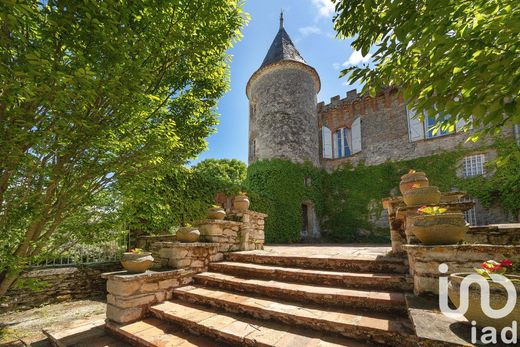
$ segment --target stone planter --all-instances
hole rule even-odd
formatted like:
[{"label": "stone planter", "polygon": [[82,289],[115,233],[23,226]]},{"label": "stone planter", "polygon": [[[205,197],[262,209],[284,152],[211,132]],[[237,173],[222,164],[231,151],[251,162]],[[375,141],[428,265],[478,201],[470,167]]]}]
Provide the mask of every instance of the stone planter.
[{"label": "stone planter", "polygon": [[248,210],[250,203],[250,202],[247,196],[245,195],[236,195],[234,199],[233,206],[235,210],[242,211]]},{"label": "stone planter", "polygon": [[200,233],[198,229],[193,227],[181,227],[177,230],[176,235],[177,241],[184,242],[197,242],[200,236]]},{"label": "stone planter", "polygon": [[424,187],[411,189],[407,191],[403,194],[403,200],[407,206],[435,205],[439,204],[441,197],[441,193],[438,187],[433,186]]},{"label": "stone planter", "polygon": [[[475,283],[469,287],[469,292],[468,309],[464,316],[469,321],[476,321],[476,325],[481,328],[486,327],[493,327],[497,329],[502,329],[506,327],[511,327],[513,321],[520,322],[520,301],[517,300],[516,305],[512,312],[503,318],[490,318],[482,311],[481,298],[481,292],[480,285]],[[496,310],[504,307],[507,301],[508,294],[505,288],[498,282],[488,281],[490,288],[490,298],[489,303],[491,307]],[[449,281],[448,292],[449,298],[457,308],[460,304],[460,287],[462,280],[471,273],[455,273],[450,275]],[[508,275],[506,277],[517,280],[513,282],[516,289],[517,297],[520,297],[520,276]]]},{"label": "stone planter", "polygon": [[464,219],[464,213],[442,213],[444,214],[432,215],[418,215],[414,217],[413,224],[413,232],[418,239],[424,244],[429,245],[438,245],[455,244],[463,240],[468,229],[468,225]]},{"label": "stone planter", "polygon": [[411,173],[401,176],[400,189],[402,195],[403,193],[403,195],[408,191],[413,188],[414,184],[417,188],[422,187],[428,187],[429,185],[429,181],[424,172],[414,172],[416,173]]},{"label": "stone planter", "polygon": [[140,253],[132,252],[124,252],[121,261],[121,263],[124,269],[131,273],[144,273],[153,265],[154,259],[151,255],[151,252],[138,252]]},{"label": "stone planter", "polygon": [[208,219],[212,219],[221,220],[225,219],[226,213],[224,209],[219,207],[220,208],[212,208],[208,209],[207,215]]}]

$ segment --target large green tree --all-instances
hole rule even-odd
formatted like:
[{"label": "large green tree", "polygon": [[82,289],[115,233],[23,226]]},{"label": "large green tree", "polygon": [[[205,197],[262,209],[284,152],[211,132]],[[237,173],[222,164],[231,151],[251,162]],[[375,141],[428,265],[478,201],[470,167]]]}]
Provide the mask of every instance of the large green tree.
[{"label": "large green tree", "polygon": [[0,295],[5,293],[30,258],[35,256],[68,231],[62,229],[91,203],[95,196],[121,181],[129,182],[131,178],[146,175],[151,178],[181,164],[205,148],[205,140],[217,122],[216,103],[228,87],[228,63],[231,57],[225,52],[240,35],[240,30],[247,20],[239,0],[204,0],[192,1],[170,0],[95,1],[59,0],[40,1],[26,0],[4,0],[0,4]]},{"label": "large green tree", "polygon": [[413,100],[418,114],[438,115],[438,126],[451,127],[459,120],[473,121],[473,128],[478,129],[477,136],[499,131],[500,127],[520,123],[520,3],[516,0],[332,0],[336,5],[335,28],[341,37],[354,37],[352,47],[366,56],[370,50],[375,50],[372,65],[349,67],[342,72],[348,74],[351,82],[359,80],[365,84],[365,90],[374,93],[377,89],[390,85],[401,86],[407,100]]}]

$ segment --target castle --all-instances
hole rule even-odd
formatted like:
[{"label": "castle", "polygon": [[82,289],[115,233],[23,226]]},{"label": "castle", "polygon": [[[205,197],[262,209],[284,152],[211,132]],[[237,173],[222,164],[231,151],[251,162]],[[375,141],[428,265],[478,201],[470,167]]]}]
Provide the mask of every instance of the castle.
[{"label": "castle", "polygon": [[[455,131],[431,131],[436,117],[429,117],[423,121],[416,119],[397,88],[389,88],[382,90],[374,97],[359,94],[354,90],[348,91],[345,98],[338,96],[331,98],[330,103],[317,102],[317,95],[320,91],[321,83],[318,72],[303,59],[284,28],[282,13],[279,29],[259,69],[252,75],[247,84],[246,91],[249,102],[249,165],[259,160],[279,158],[301,163],[307,161],[330,172],[342,166],[348,161],[356,164],[362,161],[367,165],[374,165],[389,161],[397,161],[428,156],[460,146],[474,151],[464,158],[460,166],[460,176],[466,177],[485,174],[485,162],[491,160],[496,154],[494,150],[479,151],[480,145],[467,140],[473,131],[463,122],[458,122]],[[483,208],[478,204],[467,216],[470,224],[486,224],[504,222],[508,219],[503,212]],[[302,205],[304,216],[313,214]],[[305,226],[316,224],[316,220],[305,221]],[[518,139],[519,130],[516,126],[514,132]],[[506,129],[506,133],[513,134],[513,129]],[[311,233],[318,233],[317,228],[312,228]]]}]

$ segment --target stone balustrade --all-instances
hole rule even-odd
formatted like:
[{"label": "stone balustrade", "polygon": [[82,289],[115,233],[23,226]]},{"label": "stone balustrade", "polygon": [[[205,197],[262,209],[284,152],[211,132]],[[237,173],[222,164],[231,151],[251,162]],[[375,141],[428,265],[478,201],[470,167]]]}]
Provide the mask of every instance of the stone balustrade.
[{"label": "stone balustrade", "polygon": [[119,323],[128,323],[136,321],[144,317],[147,313],[150,306],[160,303],[171,298],[173,289],[190,283],[192,279],[193,271],[182,269],[177,270],[157,271],[148,271],[144,273],[136,274],[131,274],[125,271],[122,271],[102,274],[102,277],[107,280],[107,319]]},{"label": "stone balustrade", "polygon": [[459,272],[474,272],[474,268],[478,268],[482,262],[492,259],[498,261],[505,259],[510,259],[515,263],[520,263],[520,246],[516,245],[480,245],[463,244],[459,245],[428,246],[424,245],[402,245],[408,255],[410,274],[413,278],[414,282],[414,292],[416,295],[425,294],[439,294],[439,278],[441,274],[438,268],[440,264],[445,263],[448,267],[448,274]]}]

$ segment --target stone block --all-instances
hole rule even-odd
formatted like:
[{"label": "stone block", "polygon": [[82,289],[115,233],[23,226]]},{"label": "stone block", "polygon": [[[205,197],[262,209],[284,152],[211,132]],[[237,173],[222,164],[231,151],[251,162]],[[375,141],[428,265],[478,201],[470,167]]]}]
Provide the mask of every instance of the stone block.
[{"label": "stone block", "polygon": [[211,262],[215,262],[222,261],[224,258],[223,253],[217,253],[214,255],[210,256],[210,260]]},{"label": "stone block", "polygon": [[107,297],[107,303],[116,307],[126,309],[128,308],[139,307],[156,303],[157,302],[156,295],[152,294],[137,295],[128,297],[121,297],[108,294]]},{"label": "stone block", "polygon": [[170,259],[169,264],[171,267],[176,268],[185,268],[189,267],[191,263],[191,259]]},{"label": "stone block", "polygon": [[141,286],[140,291],[142,293],[148,293],[157,291],[159,288],[159,284],[156,282],[153,282],[149,283],[145,283]]},{"label": "stone block", "polygon": [[133,322],[138,320],[142,318],[146,311],[143,307],[124,308],[120,308],[110,304],[107,304],[107,311],[106,315],[107,319],[111,320],[115,322],[124,324]]},{"label": "stone block", "polygon": [[159,255],[161,258],[176,259],[180,259],[184,258],[188,255],[189,251],[181,246],[176,246],[178,247],[166,248],[161,248],[159,251]]},{"label": "stone block", "polygon": [[215,236],[222,235],[223,230],[224,226],[220,224],[202,224],[200,225],[199,226],[199,230],[202,236]]},{"label": "stone block", "polygon": [[159,289],[165,289],[177,287],[179,286],[179,281],[176,279],[167,279],[169,280],[164,280],[159,282],[158,285]]},{"label": "stone block", "polygon": [[193,268],[201,268],[205,266],[205,262],[201,260],[193,260],[191,263],[190,267]]},{"label": "stone block", "polygon": [[136,279],[135,281],[120,281],[109,279],[107,282],[107,291],[112,294],[119,296],[129,296],[134,294],[138,292],[141,286],[141,281]]}]

